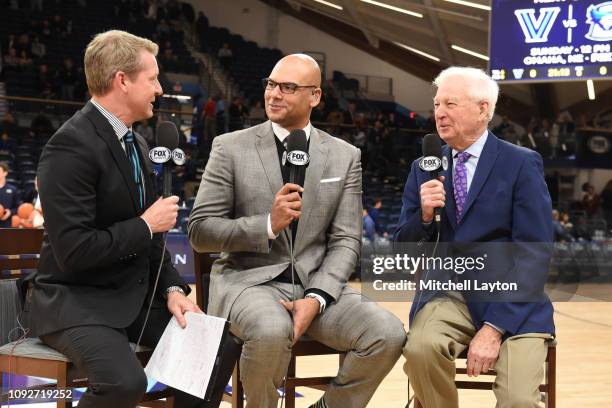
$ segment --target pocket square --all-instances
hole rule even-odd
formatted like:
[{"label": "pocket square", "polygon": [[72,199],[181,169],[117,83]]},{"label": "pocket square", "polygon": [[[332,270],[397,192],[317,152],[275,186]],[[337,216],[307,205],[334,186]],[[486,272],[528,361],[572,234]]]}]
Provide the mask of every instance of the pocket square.
[{"label": "pocket square", "polygon": [[335,177],[333,178],[321,179],[320,183],[328,183],[340,181],[341,178],[339,177]]}]

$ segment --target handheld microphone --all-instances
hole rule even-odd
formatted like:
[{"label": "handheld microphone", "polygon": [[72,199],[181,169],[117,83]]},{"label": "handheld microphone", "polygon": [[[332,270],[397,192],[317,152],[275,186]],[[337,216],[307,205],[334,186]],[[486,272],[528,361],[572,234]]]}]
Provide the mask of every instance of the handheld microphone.
[{"label": "handheld microphone", "polygon": [[[442,161],[441,138],[436,134],[428,134],[424,136],[422,146],[423,156],[418,166],[424,171],[429,172],[431,179],[438,179],[440,170],[443,166]],[[441,219],[440,210],[442,208],[438,207],[434,209],[434,219],[439,231]]]},{"label": "handheld microphone", "polygon": [[[310,160],[307,152],[308,148],[308,144],[305,132],[301,129],[297,129],[292,131],[291,131],[287,138],[287,143],[286,164],[290,170],[289,182],[303,187],[306,168]],[[293,230],[297,228],[297,222],[293,221],[290,228]]]},{"label": "handheld microphone", "polygon": [[167,121],[163,121],[158,124],[156,134],[156,144],[157,146],[150,151],[149,155],[152,161],[156,163],[163,163],[163,197],[165,198],[172,195],[172,170],[170,160],[175,156],[174,151],[178,150],[179,138],[177,127],[173,122]]}]

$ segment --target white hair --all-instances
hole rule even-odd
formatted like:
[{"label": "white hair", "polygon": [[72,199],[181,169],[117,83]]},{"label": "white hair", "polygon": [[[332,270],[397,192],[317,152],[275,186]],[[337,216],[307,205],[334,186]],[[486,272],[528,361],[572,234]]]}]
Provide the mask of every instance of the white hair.
[{"label": "white hair", "polygon": [[488,102],[489,108],[487,115],[489,123],[493,118],[499,93],[499,86],[494,80],[481,69],[469,67],[459,67],[453,66],[444,70],[437,76],[433,82],[434,87],[438,88],[442,83],[450,79],[461,79],[466,85],[469,96],[477,103],[484,101]]}]

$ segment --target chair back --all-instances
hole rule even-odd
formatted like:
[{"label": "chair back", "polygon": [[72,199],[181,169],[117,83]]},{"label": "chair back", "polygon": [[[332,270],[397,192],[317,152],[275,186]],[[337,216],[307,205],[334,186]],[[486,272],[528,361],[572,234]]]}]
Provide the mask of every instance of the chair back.
[{"label": "chair back", "polygon": [[14,341],[24,333],[16,328],[28,323],[17,320],[22,311],[22,306],[20,290],[21,278],[26,274],[22,271],[29,269],[36,269],[38,262],[38,255],[40,251],[43,234],[43,229],[0,229],[0,346]]},{"label": "chair back", "polygon": [[200,253],[194,250],[194,263],[196,286],[196,301],[199,307],[206,313],[209,299],[210,275],[212,265],[217,258],[219,258],[219,253]]}]

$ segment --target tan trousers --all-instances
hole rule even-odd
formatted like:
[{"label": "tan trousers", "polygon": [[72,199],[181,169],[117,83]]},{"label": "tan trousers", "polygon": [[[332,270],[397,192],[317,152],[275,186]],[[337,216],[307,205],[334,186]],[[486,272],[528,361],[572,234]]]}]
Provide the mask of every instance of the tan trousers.
[{"label": "tan trousers", "polygon": [[[476,331],[465,303],[449,298],[438,298],[430,301],[417,313],[409,329],[408,339],[403,351],[406,361],[404,368],[416,395],[424,408],[458,408],[458,392],[454,382],[455,374],[455,359],[467,348]],[[547,341],[552,337],[548,334],[538,333],[529,333],[507,338],[502,344],[495,368],[497,375],[493,386],[493,390],[497,399],[497,408],[532,408],[539,407],[540,395],[538,388],[543,378],[544,372],[543,367],[547,352]]]}]

